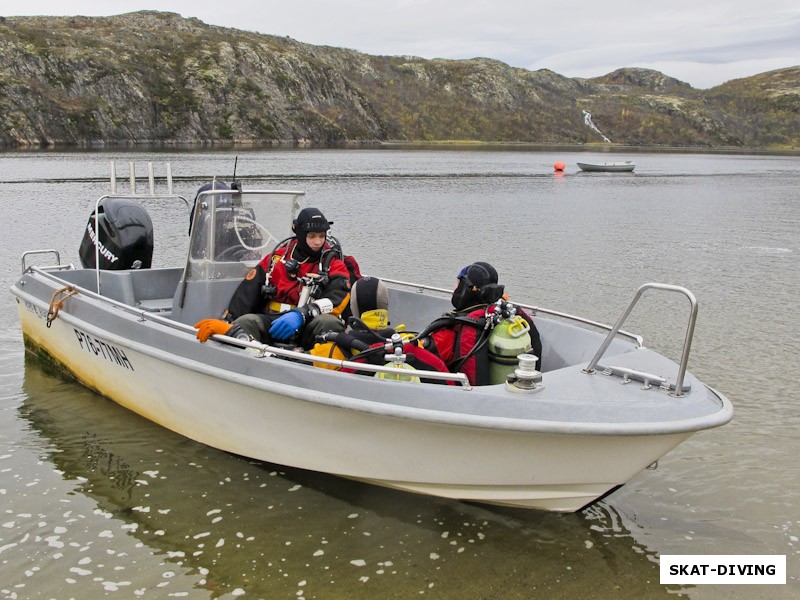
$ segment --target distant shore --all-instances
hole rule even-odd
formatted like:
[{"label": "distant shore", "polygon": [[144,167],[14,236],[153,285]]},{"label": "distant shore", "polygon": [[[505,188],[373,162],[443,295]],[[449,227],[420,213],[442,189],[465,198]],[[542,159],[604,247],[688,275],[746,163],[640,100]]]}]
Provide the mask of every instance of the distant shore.
[{"label": "distant shore", "polygon": [[0,152],[99,151],[112,149],[136,152],[157,152],[169,150],[222,150],[241,151],[270,149],[355,149],[417,149],[498,150],[554,151],[626,153],[696,153],[719,154],[755,154],[800,156],[800,147],[774,146],[769,147],[699,146],[642,146],[597,142],[583,144],[522,142],[492,142],[469,140],[409,141],[398,140],[386,141],[371,141],[355,140],[333,145],[314,144],[306,140],[294,141],[209,141],[200,140],[193,142],[178,141],[158,142],[96,142],[85,145],[63,144],[37,145],[0,145]]}]

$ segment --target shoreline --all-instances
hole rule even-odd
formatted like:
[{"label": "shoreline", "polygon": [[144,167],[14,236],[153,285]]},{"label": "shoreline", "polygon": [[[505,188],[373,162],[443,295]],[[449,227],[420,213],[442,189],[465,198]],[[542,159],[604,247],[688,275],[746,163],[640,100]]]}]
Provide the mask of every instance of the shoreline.
[{"label": "shoreline", "polygon": [[397,140],[385,141],[349,141],[338,144],[316,144],[308,140],[292,141],[198,141],[191,142],[96,142],[89,144],[43,144],[0,145],[0,152],[89,152],[115,150],[124,150],[134,152],[156,152],[182,150],[191,151],[213,150],[217,151],[290,150],[340,150],[344,149],[361,150],[365,149],[452,150],[478,150],[497,151],[501,150],[556,151],[620,153],[666,153],[800,156],[800,147],[676,146],[638,146],[622,144],[595,142],[584,143],[534,142],[492,142],[468,140],[412,141]]}]

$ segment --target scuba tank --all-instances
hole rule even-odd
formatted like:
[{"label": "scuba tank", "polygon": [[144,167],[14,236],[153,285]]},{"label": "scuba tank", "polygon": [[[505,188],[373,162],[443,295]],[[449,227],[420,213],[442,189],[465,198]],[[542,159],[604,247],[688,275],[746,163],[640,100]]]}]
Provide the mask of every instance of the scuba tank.
[{"label": "scuba tank", "polygon": [[500,384],[505,383],[508,376],[514,372],[518,365],[518,355],[530,352],[532,344],[529,324],[523,317],[512,313],[509,317],[501,320],[493,328],[488,340],[489,368],[489,384]]},{"label": "scuba tank", "polygon": [[385,346],[385,360],[390,361],[384,366],[396,368],[398,373],[376,372],[374,378],[402,381],[408,381],[416,383],[421,383],[420,378],[407,372],[417,370],[413,367],[405,362],[406,356],[402,351],[403,345],[403,338],[395,332]]}]

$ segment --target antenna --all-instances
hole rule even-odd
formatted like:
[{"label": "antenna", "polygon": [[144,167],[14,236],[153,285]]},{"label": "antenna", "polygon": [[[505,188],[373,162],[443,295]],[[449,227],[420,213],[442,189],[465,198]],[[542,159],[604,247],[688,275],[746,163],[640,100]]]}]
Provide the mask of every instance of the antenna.
[{"label": "antenna", "polygon": [[240,185],[238,181],[236,181],[236,171],[238,164],[238,155],[236,155],[235,158],[233,174],[232,182],[231,187],[233,190],[240,191]]}]

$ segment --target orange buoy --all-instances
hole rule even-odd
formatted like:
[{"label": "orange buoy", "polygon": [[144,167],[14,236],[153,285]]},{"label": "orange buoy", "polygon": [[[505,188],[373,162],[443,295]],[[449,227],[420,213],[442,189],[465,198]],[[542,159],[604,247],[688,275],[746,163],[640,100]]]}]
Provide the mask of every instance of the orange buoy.
[{"label": "orange buoy", "polygon": [[555,172],[563,172],[565,168],[565,164],[563,162],[559,161],[554,164],[554,168]]}]

